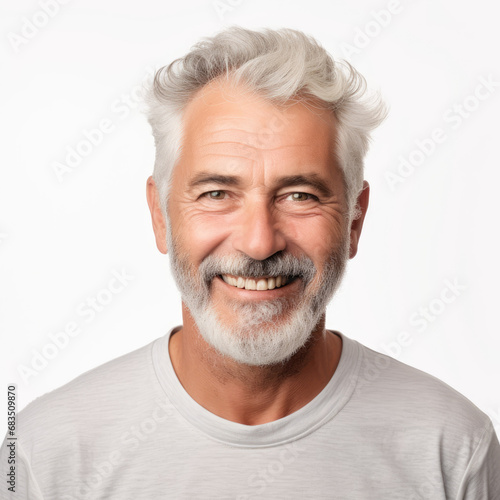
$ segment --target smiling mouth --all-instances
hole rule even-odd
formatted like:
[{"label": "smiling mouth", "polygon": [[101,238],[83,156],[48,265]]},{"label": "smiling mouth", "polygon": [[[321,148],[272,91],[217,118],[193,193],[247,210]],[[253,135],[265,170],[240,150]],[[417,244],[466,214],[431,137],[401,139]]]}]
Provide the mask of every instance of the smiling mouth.
[{"label": "smiling mouth", "polygon": [[242,289],[260,291],[271,290],[276,288],[280,288],[294,281],[299,277],[297,276],[284,276],[256,278],[248,278],[224,274],[219,276],[223,281],[232,286]]}]

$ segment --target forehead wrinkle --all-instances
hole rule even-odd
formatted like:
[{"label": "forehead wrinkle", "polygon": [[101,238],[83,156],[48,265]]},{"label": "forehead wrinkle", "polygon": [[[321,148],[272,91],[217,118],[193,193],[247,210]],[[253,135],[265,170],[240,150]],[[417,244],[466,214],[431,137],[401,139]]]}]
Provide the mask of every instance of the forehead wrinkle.
[{"label": "forehead wrinkle", "polygon": [[207,160],[207,166],[212,169],[215,168],[223,168],[226,164],[228,169],[234,169],[236,165],[250,165],[250,169],[258,161],[256,157],[252,157],[235,154],[211,153],[200,154],[200,159]]},{"label": "forehead wrinkle", "polygon": [[[203,114],[191,125],[194,133],[192,139],[198,146],[221,143],[240,143],[242,147],[253,148],[263,151],[272,151],[287,147],[306,147],[311,145],[308,140],[306,144],[298,144],[293,142],[298,137],[294,137],[293,130],[289,130],[294,120],[298,121],[297,117],[292,118],[279,113],[264,114],[257,111],[253,114],[251,110],[247,112],[222,115],[217,114]],[[318,110],[314,110],[312,114],[322,122],[328,124],[330,144],[335,142],[335,115],[329,111],[328,119]],[[319,132],[316,127],[310,126],[310,140],[313,142]],[[286,144],[290,140],[293,144]],[[310,107],[307,112],[311,113]]]},{"label": "forehead wrinkle", "polygon": [[258,157],[258,152],[254,147],[241,143],[233,141],[227,142],[221,141],[223,142],[215,142],[207,143],[198,147],[198,154],[200,158],[213,157],[225,157],[229,158],[232,157],[247,160],[254,160]]},{"label": "forehead wrinkle", "polygon": [[[244,146],[266,151],[270,151],[285,147],[305,147],[309,145],[308,143],[300,144],[294,142],[295,137],[290,137],[290,133],[285,133],[285,130],[273,130],[271,123],[266,120],[262,121],[258,119],[250,121],[248,128],[243,126],[237,126],[232,122],[229,126],[225,126],[222,120],[215,117],[206,120],[210,122],[208,128],[205,124],[196,127],[195,142],[200,143],[198,147],[203,147],[220,144],[240,144]],[[311,129],[311,139],[316,135],[317,131]],[[234,117],[240,122],[242,117]],[[272,142],[276,146],[269,147]],[[288,140],[293,143],[287,144]]]},{"label": "forehead wrinkle", "polygon": [[[227,133],[253,135],[259,135],[260,132],[255,129],[257,122],[263,121],[254,116],[246,114],[248,115],[222,116],[205,116],[200,123],[205,130],[204,135],[217,135],[223,133]],[[244,126],[248,123],[248,127]]]},{"label": "forehead wrinkle", "polygon": [[212,141],[201,144],[197,147],[198,150],[209,149],[213,149],[217,150],[219,148],[224,149],[233,147],[236,149],[247,151],[253,153],[290,149],[301,148],[301,149],[310,147],[311,145],[307,143],[303,143],[280,144],[273,147],[266,147],[262,144],[256,145],[233,140],[227,141]]}]

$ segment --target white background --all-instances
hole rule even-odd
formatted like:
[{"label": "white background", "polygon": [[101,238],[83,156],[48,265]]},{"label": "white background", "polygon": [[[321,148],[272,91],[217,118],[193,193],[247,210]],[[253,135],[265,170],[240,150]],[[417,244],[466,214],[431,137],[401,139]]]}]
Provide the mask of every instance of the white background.
[{"label": "white background", "polygon": [[[499,293],[497,194],[500,178],[498,159],[500,86],[480,87],[481,101],[473,97],[481,81],[500,82],[498,58],[499,37],[494,3],[483,0],[472,3],[428,0],[303,1],[235,0],[182,2],[69,0],[48,18],[38,1],[20,0],[2,4],[1,31],[2,78],[0,82],[3,97],[0,200],[0,264],[1,392],[5,394],[7,383],[17,383],[20,407],[91,368],[152,341],[181,322],[180,299],[169,273],[168,258],[156,250],[145,195],[145,181],[152,171],[154,154],[152,136],[136,97],[142,81],[153,70],[186,53],[196,41],[234,23],[247,27],[292,27],[313,35],[336,57],[347,57],[365,76],[373,89],[380,89],[392,112],[376,133],[366,164],[366,179],[371,183],[371,200],[358,254],[352,262],[341,290],[328,308],[327,325],[373,348],[441,378],[487,412],[500,432]],[[104,119],[112,128],[78,165],[58,179],[54,167]],[[81,303],[105,290],[114,270],[134,277],[91,321],[77,312]],[[422,160],[416,141],[428,141],[437,127],[445,138],[391,190],[386,173],[397,173],[401,158]],[[46,345],[71,322],[76,322],[81,332],[56,352]],[[53,357],[23,380],[18,369],[30,367],[43,350]],[[439,301],[448,279],[461,287],[449,305]],[[434,309],[433,319],[414,323],[421,307]],[[465,104],[467,116],[458,123],[456,106]],[[6,409],[0,411],[3,430]],[[398,338],[407,344],[397,346]]]}]

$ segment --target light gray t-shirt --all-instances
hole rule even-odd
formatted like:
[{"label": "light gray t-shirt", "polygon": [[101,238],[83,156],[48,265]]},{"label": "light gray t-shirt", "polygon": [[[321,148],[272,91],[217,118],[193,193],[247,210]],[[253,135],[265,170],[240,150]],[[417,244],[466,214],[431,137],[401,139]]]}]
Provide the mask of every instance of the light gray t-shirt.
[{"label": "light gray t-shirt", "polygon": [[[168,351],[168,340],[177,327],[165,336],[142,348],[85,373],[68,384],[34,401],[19,414],[16,473],[16,494],[8,493],[5,478],[0,491],[1,498],[40,500],[65,500],[108,499],[124,500],[163,499],[343,499],[370,500],[463,499],[500,500],[500,447],[490,419],[467,399],[436,378],[372,350],[337,332],[343,341],[341,358],[333,377],[320,394],[304,407],[282,419],[261,425],[249,426],[226,420],[213,414],[194,401],[182,387],[173,369]],[[6,445],[2,446],[2,472],[6,467]]]}]

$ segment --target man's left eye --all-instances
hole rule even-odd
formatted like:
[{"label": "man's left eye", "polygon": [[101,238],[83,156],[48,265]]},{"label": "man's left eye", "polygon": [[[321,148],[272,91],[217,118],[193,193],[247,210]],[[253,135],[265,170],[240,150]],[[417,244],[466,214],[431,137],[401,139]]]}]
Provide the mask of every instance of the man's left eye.
[{"label": "man's left eye", "polygon": [[296,193],[291,193],[287,198],[291,197],[292,201],[307,201],[313,199],[317,199],[317,197],[311,194],[307,193],[299,192],[294,192]]},{"label": "man's left eye", "polygon": [[221,200],[225,198],[226,194],[226,192],[221,190],[216,190],[208,192],[207,192],[202,196],[205,196],[209,198],[210,199],[217,200]]}]

